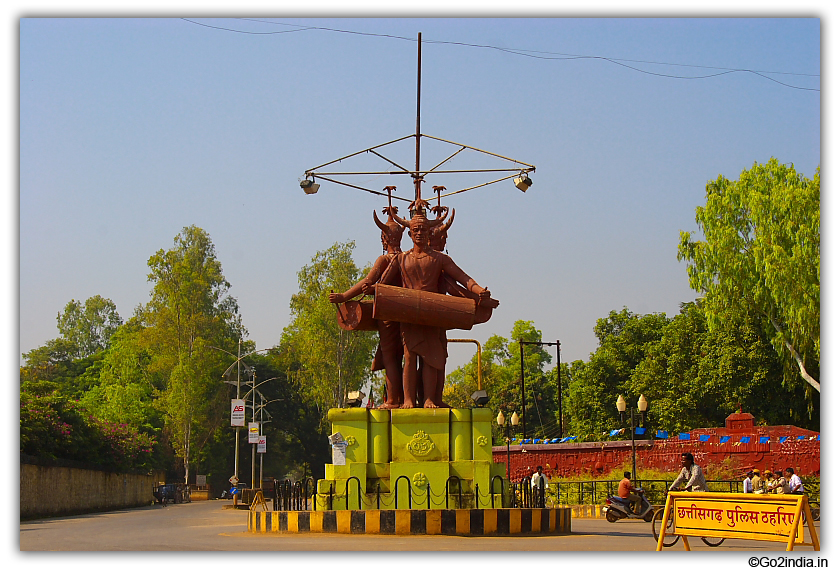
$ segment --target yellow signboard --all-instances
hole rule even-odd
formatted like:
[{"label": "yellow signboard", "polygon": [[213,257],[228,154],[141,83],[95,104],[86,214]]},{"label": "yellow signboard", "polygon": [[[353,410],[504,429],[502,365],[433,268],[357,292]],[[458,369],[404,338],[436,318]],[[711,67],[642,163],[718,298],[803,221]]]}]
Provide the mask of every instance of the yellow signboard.
[{"label": "yellow signboard", "polygon": [[[812,546],[819,551],[819,541],[813,522],[807,497],[803,495],[763,495],[736,493],[703,493],[675,492],[668,495],[657,550],[661,550],[666,531],[670,534],[682,536],[684,545],[688,549],[687,536],[749,539],[754,540],[786,542],[790,551],[794,545]],[[807,520],[812,542],[806,543],[805,524]]]}]

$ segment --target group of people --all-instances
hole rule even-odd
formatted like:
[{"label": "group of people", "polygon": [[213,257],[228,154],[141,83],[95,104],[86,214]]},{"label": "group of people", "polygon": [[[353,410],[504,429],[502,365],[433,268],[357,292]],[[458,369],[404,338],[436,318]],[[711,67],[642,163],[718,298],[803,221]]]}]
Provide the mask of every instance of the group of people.
[{"label": "group of people", "polygon": [[[794,494],[803,494],[803,484],[801,478],[795,474],[794,469],[789,467],[784,471],[778,470],[774,472],[766,470],[762,476],[759,470],[751,467],[747,472],[747,476],[743,482],[743,492],[761,494],[765,493]],[[669,491],[709,492],[709,490],[701,467],[694,462],[693,454],[689,453],[681,453],[682,467],[680,473],[671,485]],[[630,472],[624,472],[624,478],[619,482],[618,496],[629,501],[632,505],[634,513],[639,514],[642,490],[632,485]],[[547,488],[548,480],[542,470],[541,466],[537,466],[536,472],[532,475],[531,483],[532,489]]]},{"label": "group of people", "polygon": [[743,493],[768,494],[768,493],[787,494],[803,494],[803,484],[801,478],[795,473],[793,468],[789,467],[783,471],[779,470],[773,471],[769,470],[765,470],[763,474],[758,469],[750,468],[747,470],[746,477],[743,482]]}]

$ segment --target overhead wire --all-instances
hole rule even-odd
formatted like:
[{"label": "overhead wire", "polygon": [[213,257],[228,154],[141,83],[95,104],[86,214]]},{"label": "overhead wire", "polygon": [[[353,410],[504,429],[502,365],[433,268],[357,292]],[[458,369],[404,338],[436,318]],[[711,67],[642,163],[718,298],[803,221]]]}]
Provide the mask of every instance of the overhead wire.
[{"label": "overhead wire", "polygon": [[[602,60],[641,73],[665,78],[690,80],[699,79],[707,79],[735,73],[749,73],[789,88],[801,90],[820,92],[819,88],[802,87],[783,82],[773,78],[769,74],[809,77],[819,77],[819,74],[758,70],[678,63],[674,63],[590,55],[572,54],[514,48],[505,48],[497,46],[445,40],[426,40],[422,43],[430,44],[453,45],[495,50],[519,56],[547,60]],[[297,29],[272,32],[260,32],[240,30],[206,24],[182,17],[183,21],[219,30],[256,35],[266,35],[316,30],[372,37],[380,37],[415,42],[416,38],[389,34],[364,32],[319,26],[308,26],[250,18],[236,18],[241,21],[247,21],[273,25],[293,26]],[[646,70],[628,64],[630,63],[695,68],[700,69],[719,70],[719,72],[693,76],[670,74]]]}]

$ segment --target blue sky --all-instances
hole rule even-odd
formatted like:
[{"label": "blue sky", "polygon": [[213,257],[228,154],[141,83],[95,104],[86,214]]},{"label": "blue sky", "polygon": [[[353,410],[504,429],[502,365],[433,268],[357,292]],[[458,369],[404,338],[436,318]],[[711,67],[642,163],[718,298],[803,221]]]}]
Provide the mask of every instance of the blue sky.
[{"label": "blue sky", "polygon": [[[226,17],[182,19],[25,19],[20,22],[20,353],[58,336],[55,318],[69,300],[99,295],[113,299],[124,319],[149,298],[147,259],[159,249],[168,249],[181,228],[195,223],[210,234],[252,340],[262,349],[276,343],[289,320],[289,298],[297,290],[296,273],[317,252],[338,241],[356,240],[355,260],[363,266],[382,252],[370,212],[385,205],[382,198],[324,182],[317,195],[305,196],[297,183],[307,168],[415,132],[417,32],[423,32],[421,132],[535,164],[534,183],[525,195],[507,181],[443,200],[458,211],[447,249],[455,261],[502,302],[489,323],[456,334],[484,342],[492,334],[508,335],[515,319],[532,320],[547,341],[561,340],[563,360],[585,359],[596,348],[595,321],[624,306],[636,313],[678,313],[679,305],[696,297],[675,254],[680,230],[695,231],[694,208],[703,204],[705,183],[721,174],[732,179],[745,169],[774,157],[811,177],[821,160],[820,91],[791,88],[745,70],[703,79],[669,78],[661,75],[698,76],[745,68],[796,87],[820,89],[820,19],[392,19],[260,18],[261,22]],[[364,185],[377,189],[393,183],[407,196],[409,184],[393,177],[367,177]],[[472,355],[467,346],[454,348],[448,372]],[[522,50],[538,57],[434,41],[455,42]],[[370,36],[315,29],[277,34],[304,26],[377,34]],[[454,190],[462,180],[444,177],[432,182]],[[441,152],[430,144],[422,154],[429,162]],[[410,143],[404,163],[414,163]]]}]

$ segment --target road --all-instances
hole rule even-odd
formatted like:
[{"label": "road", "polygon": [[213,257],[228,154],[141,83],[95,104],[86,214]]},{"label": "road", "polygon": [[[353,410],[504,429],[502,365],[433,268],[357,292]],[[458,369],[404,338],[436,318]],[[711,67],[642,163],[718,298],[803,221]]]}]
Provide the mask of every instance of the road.
[{"label": "road", "polygon": [[[255,534],[247,532],[247,511],[222,508],[231,501],[214,500],[166,506],[156,505],[110,512],[20,522],[20,551],[322,551],[522,551],[539,552],[562,551],[594,552],[627,551],[654,551],[656,546],[649,524],[638,521],[621,521],[611,524],[602,519],[572,519],[572,535],[541,537],[534,536],[492,537],[342,535],[336,534]],[[713,550],[698,539],[690,538],[691,550],[726,552],[747,551],[771,553],[784,550],[784,544],[741,540],[728,540]],[[797,547],[798,554],[814,554],[810,547]],[[683,551],[682,542],[678,543],[668,551]]]}]

